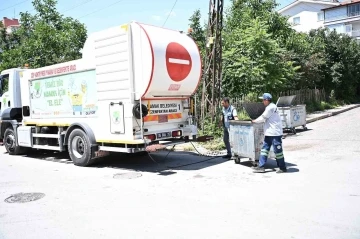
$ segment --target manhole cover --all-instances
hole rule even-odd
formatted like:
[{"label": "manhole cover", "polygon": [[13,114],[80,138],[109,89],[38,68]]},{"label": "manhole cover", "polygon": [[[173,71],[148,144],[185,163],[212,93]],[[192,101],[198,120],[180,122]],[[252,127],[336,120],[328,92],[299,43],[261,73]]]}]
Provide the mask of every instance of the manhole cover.
[{"label": "manhole cover", "polygon": [[142,174],[137,172],[132,172],[128,173],[119,173],[114,175],[113,178],[116,179],[131,179],[138,178],[142,176]]},{"label": "manhole cover", "polygon": [[42,193],[19,193],[17,194],[12,195],[4,200],[6,201],[4,202],[11,203],[24,203],[38,200],[44,197],[46,195]]}]

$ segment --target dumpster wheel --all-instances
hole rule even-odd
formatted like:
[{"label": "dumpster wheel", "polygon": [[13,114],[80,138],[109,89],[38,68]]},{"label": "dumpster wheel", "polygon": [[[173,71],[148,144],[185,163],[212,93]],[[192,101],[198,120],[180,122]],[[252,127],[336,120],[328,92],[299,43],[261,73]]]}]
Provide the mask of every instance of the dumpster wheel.
[{"label": "dumpster wheel", "polygon": [[240,157],[235,157],[234,160],[235,164],[240,164],[241,160]]}]

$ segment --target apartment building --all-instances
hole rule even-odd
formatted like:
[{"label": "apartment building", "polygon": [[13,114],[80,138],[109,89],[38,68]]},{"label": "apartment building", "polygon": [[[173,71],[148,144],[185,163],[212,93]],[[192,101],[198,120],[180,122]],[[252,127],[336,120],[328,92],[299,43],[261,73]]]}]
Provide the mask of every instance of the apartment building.
[{"label": "apartment building", "polygon": [[297,0],[277,11],[282,15],[289,17],[288,21],[292,24],[293,28],[294,29],[299,32],[308,32],[312,29],[316,29],[324,26],[324,13],[323,9],[331,7],[336,7],[341,3],[330,0]]},{"label": "apartment building", "polygon": [[343,33],[355,38],[360,42],[360,0],[354,0],[350,1],[343,1],[337,6],[332,7],[323,9],[324,13],[324,26],[332,30],[336,30],[339,33]]}]

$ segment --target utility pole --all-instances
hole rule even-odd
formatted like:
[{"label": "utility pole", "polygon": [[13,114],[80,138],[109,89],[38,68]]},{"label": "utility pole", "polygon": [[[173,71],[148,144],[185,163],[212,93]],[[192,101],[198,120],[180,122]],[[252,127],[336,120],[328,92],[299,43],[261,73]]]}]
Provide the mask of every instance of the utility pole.
[{"label": "utility pole", "polygon": [[212,124],[216,115],[219,104],[219,100],[221,91],[222,69],[222,38],[221,34],[223,26],[223,8],[224,0],[209,0],[209,17],[208,21],[207,34],[206,55],[204,61],[204,70],[202,88],[201,113],[202,124],[204,124],[204,119],[209,113]]}]

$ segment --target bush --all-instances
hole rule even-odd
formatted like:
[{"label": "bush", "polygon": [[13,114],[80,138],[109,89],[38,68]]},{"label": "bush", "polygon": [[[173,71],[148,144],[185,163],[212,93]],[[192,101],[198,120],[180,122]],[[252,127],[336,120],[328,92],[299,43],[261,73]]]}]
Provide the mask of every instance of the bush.
[{"label": "bush", "polygon": [[201,143],[199,143],[201,146],[208,150],[213,151],[217,151],[224,150],[226,148],[223,142],[223,141],[222,137],[219,137],[207,142]]},{"label": "bush", "polygon": [[333,109],[341,105],[344,105],[344,102],[340,101],[332,100],[334,101],[330,102],[332,103],[323,101],[319,102],[314,101],[306,102],[306,109],[307,113],[313,113],[317,111],[322,111],[330,109]]},{"label": "bush", "polygon": [[327,102],[322,101],[320,104],[322,106],[320,107],[326,110],[328,109],[332,109],[336,107],[336,106],[333,105]]},{"label": "bush", "polygon": [[220,137],[222,137],[223,132],[223,128],[221,127],[219,127],[218,120],[220,119],[215,119],[215,122],[211,123],[211,122],[210,118],[205,118],[204,121],[204,127],[203,129],[199,131],[199,135],[201,136],[205,135],[214,136],[215,138]]},{"label": "bush", "polygon": [[238,112],[238,119],[244,121],[251,120],[251,119],[247,113],[244,109],[245,108],[240,108]]}]

